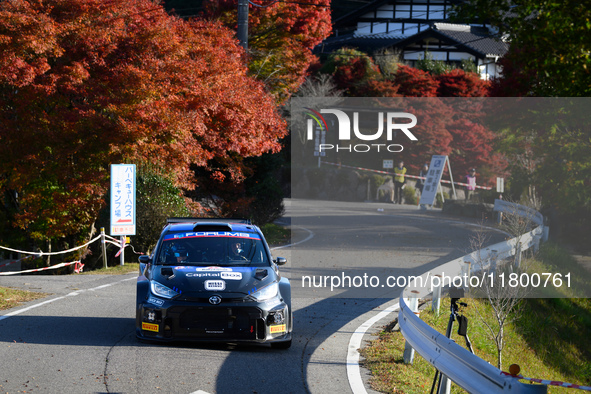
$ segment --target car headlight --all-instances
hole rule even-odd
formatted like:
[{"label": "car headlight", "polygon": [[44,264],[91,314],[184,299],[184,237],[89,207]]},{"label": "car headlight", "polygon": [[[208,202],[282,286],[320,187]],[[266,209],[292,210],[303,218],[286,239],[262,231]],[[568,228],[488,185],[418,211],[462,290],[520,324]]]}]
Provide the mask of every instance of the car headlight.
[{"label": "car headlight", "polygon": [[279,289],[278,283],[273,283],[255,292],[250,294],[253,297],[258,301],[263,301],[276,297],[278,293],[278,287]]},{"label": "car headlight", "polygon": [[178,292],[167,287],[157,282],[153,281],[151,281],[151,291],[153,294],[163,298],[170,299],[171,299],[179,295],[179,292]]}]

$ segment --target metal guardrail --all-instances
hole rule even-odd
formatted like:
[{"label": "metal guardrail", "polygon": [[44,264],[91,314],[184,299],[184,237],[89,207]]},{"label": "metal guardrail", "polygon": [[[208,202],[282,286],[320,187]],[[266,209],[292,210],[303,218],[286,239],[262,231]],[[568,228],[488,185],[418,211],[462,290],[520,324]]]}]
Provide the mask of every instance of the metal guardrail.
[{"label": "metal guardrail", "polygon": [[438,370],[459,386],[471,393],[547,393],[547,387],[543,385],[533,385],[520,383],[517,378],[502,375],[500,370],[458,345],[453,340],[438,332],[425,323],[408,307],[403,298],[400,299],[399,323],[402,334],[412,347],[426,360]]},{"label": "metal guardrail", "polygon": [[[472,393],[547,393],[547,386],[524,384],[518,381],[515,377],[503,375],[500,370],[460,346],[422,321],[407,304],[407,300],[411,298],[421,298],[429,294],[433,290],[424,284],[430,282],[424,279],[438,275],[453,276],[460,276],[474,272],[478,267],[465,263],[476,261],[489,261],[493,258],[504,258],[512,256],[531,247],[537,247],[544,232],[543,217],[537,212],[533,212],[530,208],[497,200],[501,203],[495,202],[495,211],[516,213],[529,218],[539,226],[529,232],[517,237],[471,253],[442,265],[420,276],[426,281],[414,281],[422,286],[409,286],[405,288],[399,302],[400,308],[398,319],[401,331],[407,342],[426,360],[444,375],[459,386]],[[468,273],[466,267],[471,267]]]}]

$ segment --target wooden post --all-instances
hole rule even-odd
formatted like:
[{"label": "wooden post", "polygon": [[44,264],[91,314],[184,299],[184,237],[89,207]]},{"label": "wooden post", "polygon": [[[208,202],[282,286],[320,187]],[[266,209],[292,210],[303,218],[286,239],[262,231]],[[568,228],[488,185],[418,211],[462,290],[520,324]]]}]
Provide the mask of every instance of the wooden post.
[{"label": "wooden post", "polygon": [[103,268],[107,269],[107,263],[106,246],[105,235],[105,231],[104,227],[101,227],[101,242],[102,246],[103,264]]}]

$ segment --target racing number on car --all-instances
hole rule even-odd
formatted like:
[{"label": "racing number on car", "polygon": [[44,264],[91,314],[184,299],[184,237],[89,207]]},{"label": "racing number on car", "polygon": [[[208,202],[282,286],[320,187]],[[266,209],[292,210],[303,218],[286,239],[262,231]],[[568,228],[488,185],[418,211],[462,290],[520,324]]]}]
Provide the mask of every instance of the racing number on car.
[{"label": "racing number on car", "polygon": [[225,286],[225,281],[221,280],[208,280],[204,282],[205,290],[214,291],[222,291],[225,289],[226,285]]}]

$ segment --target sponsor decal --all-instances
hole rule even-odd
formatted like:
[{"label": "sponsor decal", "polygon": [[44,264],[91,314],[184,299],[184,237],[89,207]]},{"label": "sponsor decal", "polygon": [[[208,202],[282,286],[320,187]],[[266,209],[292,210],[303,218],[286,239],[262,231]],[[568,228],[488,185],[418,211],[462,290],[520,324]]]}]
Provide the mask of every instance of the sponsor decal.
[{"label": "sponsor decal", "polygon": [[147,302],[158,306],[162,306],[164,304],[164,300],[158,299],[153,297],[149,297]]},{"label": "sponsor decal", "polygon": [[209,267],[200,267],[196,268],[196,271],[224,271],[228,272],[232,271],[232,268],[215,266],[211,266]]},{"label": "sponsor decal", "polygon": [[221,277],[222,279],[231,280],[241,280],[242,278],[242,273],[240,272],[221,272]]},{"label": "sponsor decal", "polygon": [[208,280],[204,282],[205,290],[216,291],[221,291],[225,290],[226,285],[224,280]]},{"label": "sponsor decal", "polygon": [[261,238],[255,233],[233,232],[217,232],[213,231],[211,232],[193,232],[181,233],[169,234],[165,236],[164,240],[180,239],[186,238],[207,237],[220,237],[243,238],[255,239],[259,240]]},{"label": "sponsor decal", "polygon": [[285,324],[281,324],[279,325],[274,325],[270,326],[270,332],[271,334],[284,333],[286,332],[286,326]]},{"label": "sponsor decal", "polygon": [[189,277],[204,278],[219,278],[221,273],[219,272],[204,272],[200,273],[188,273],[187,272],[186,277],[191,278]]},{"label": "sponsor decal", "polygon": [[142,322],[142,330],[155,332],[159,332],[159,326],[156,324]]}]

